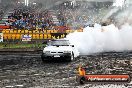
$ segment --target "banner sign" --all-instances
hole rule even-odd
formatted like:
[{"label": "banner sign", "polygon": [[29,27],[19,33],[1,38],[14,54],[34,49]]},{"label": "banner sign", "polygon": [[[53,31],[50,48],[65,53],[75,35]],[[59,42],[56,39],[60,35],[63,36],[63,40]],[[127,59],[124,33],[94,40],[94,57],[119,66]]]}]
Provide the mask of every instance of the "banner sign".
[{"label": "banner sign", "polygon": [[3,33],[0,33],[0,42],[3,42]]},{"label": "banner sign", "polygon": [[31,35],[22,35],[22,41],[31,41],[32,38]]},{"label": "banner sign", "polygon": [[51,33],[51,36],[55,38],[56,39],[65,38],[67,34],[68,33]]}]

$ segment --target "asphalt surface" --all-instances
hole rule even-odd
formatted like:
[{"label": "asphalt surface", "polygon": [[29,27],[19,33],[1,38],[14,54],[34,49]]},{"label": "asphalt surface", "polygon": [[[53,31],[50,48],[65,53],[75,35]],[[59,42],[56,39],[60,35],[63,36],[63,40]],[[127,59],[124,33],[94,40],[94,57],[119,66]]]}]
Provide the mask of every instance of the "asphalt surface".
[{"label": "asphalt surface", "polygon": [[94,74],[126,74],[126,73],[131,75],[132,73],[132,54],[131,52],[127,52],[121,53],[123,52],[117,53],[112,52],[110,53],[97,54],[86,56],[82,56],[78,57],[75,61],[71,62],[61,61],[50,61],[42,62],[39,53],[24,53],[18,54],[16,53],[0,54],[0,88],[44,88],[50,87],[50,88],[54,87],[56,88],[60,87],[67,88],[75,87],[80,88],[80,87],[84,88],[113,88],[125,88],[132,87],[131,83],[117,84],[102,84],[104,83],[96,84],[91,84],[79,85],[79,84],[76,80],[77,73],[78,73],[77,69],[80,63],[81,64],[87,68],[87,73]]}]

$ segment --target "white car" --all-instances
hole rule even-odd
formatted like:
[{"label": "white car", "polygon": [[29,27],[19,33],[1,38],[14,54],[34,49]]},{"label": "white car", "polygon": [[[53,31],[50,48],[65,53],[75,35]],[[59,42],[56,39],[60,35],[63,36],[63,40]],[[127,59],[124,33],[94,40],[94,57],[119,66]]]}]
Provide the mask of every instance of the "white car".
[{"label": "white car", "polygon": [[73,61],[78,55],[79,57],[79,52],[78,51],[75,47],[75,46],[70,44],[68,40],[62,39],[56,39],[58,40],[53,40],[48,42],[47,46],[43,49],[43,52],[41,56],[42,60],[42,61],[49,60],[54,60],[59,58],[60,60],[64,60],[64,59],[69,61]]}]

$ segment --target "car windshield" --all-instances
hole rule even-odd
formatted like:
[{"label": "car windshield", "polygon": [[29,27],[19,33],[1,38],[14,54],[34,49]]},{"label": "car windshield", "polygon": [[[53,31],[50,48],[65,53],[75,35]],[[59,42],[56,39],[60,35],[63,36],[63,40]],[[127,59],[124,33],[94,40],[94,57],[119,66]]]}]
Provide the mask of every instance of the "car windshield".
[{"label": "car windshield", "polygon": [[68,40],[55,40],[51,41],[47,44],[50,46],[57,46],[55,45],[64,46],[68,46],[70,44]]}]

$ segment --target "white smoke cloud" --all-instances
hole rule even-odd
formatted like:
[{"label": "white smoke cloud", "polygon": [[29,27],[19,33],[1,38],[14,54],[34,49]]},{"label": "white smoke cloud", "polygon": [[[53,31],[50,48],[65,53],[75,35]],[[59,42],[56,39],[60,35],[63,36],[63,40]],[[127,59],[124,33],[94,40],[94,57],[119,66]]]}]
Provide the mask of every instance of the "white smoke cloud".
[{"label": "white smoke cloud", "polygon": [[66,37],[71,43],[75,45],[75,47],[77,47],[81,55],[88,55],[93,53],[113,51],[123,51],[132,50],[132,27],[128,24],[123,25],[121,28],[122,29],[119,29],[112,24],[107,26],[102,26],[102,28],[99,24],[95,24],[95,26],[93,27],[88,27],[84,28],[84,31],[82,32],[77,32],[71,33]]},{"label": "white smoke cloud", "polygon": [[117,6],[108,13],[108,15],[104,16],[106,19],[115,14],[114,16],[116,23],[117,21],[116,25],[120,27],[120,28],[117,27],[113,24],[106,26],[102,26],[98,24],[95,24],[94,27],[88,27],[84,28],[83,32],[77,32],[71,33],[66,37],[71,43],[75,45],[79,51],[81,55],[87,55],[95,53],[104,52],[117,51],[125,51],[132,50],[132,17],[132,12],[131,14],[132,7],[128,7],[123,9],[116,8],[119,7],[123,7],[125,3],[125,0],[116,0],[116,1],[113,5]]},{"label": "white smoke cloud", "polygon": [[116,0],[114,4],[112,5],[118,7],[123,7],[123,5],[124,5],[126,0]]}]

